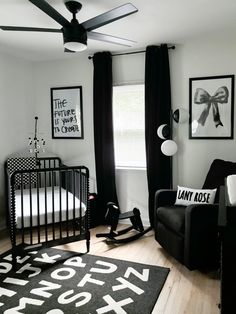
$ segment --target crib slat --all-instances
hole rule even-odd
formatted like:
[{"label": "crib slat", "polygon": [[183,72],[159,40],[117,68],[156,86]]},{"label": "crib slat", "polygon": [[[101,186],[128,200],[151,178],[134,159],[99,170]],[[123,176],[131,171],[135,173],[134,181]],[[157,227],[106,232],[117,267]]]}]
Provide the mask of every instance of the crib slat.
[{"label": "crib slat", "polygon": [[60,234],[60,238],[62,238],[62,198],[61,191],[62,185],[61,187],[62,177],[62,173],[60,170],[59,175],[59,222]]},{"label": "crib slat", "polygon": [[75,237],[75,222],[76,222],[75,218],[76,220],[75,215],[75,170],[73,170],[72,173],[73,174],[72,177],[72,184],[73,200],[73,225],[72,223],[73,227],[73,234]]},{"label": "crib slat", "polygon": [[39,194],[39,174],[41,173],[37,173],[37,179],[36,183],[37,183],[36,187],[37,191],[37,225],[38,239],[38,243],[40,243],[40,209]]},{"label": "crib slat", "polygon": [[[51,180],[51,176],[49,172],[49,185],[50,187],[52,183]],[[49,162],[48,168],[51,168],[51,161],[49,158],[48,164]]]},{"label": "crib slat", "polygon": [[67,170],[65,173],[66,189],[66,233],[68,238],[69,234],[69,230],[68,221],[69,220],[68,215],[68,184],[69,186],[68,177],[69,173]]},{"label": "crib slat", "polygon": [[[89,191],[89,176],[88,176],[84,179],[85,183],[85,197],[86,207],[87,211],[86,212],[85,229],[89,234],[90,220],[90,208]],[[88,237],[87,239],[87,251],[89,251],[90,244],[90,240]],[[85,173],[88,175],[88,172]],[[87,236],[90,237],[90,235]]]},{"label": "crib slat", "polygon": [[53,235],[53,240],[55,240],[55,209],[54,194],[55,196],[54,191],[54,174],[52,170],[50,173],[50,179],[52,176],[51,184],[52,182],[52,219]]},{"label": "crib slat", "polygon": [[31,171],[29,174],[29,189],[30,205],[30,244],[34,243],[33,242],[33,230],[32,215],[32,193],[31,178]]},{"label": "crib slat", "polygon": [[20,187],[21,195],[21,220],[22,236],[22,241],[24,244],[24,237],[25,233],[24,224],[24,197],[23,190],[24,192],[23,178],[23,174],[21,173]]},{"label": "crib slat", "polygon": [[48,227],[47,212],[47,181],[46,172],[44,172],[44,188],[45,204],[45,231],[46,243],[48,240]]},{"label": "crib slat", "polygon": [[80,232],[81,234],[82,222],[83,224],[82,211],[82,199],[85,199],[83,198],[82,189],[82,179],[81,170],[79,170],[79,192],[80,190],[79,196],[80,194],[79,201],[79,211],[80,227]]},{"label": "crib slat", "polygon": [[[39,177],[39,186],[41,189],[42,184],[41,183],[41,172],[37,173],[37,174]],[[41,169],[41,162],[39,159],[38,164],[38,168]]]}]

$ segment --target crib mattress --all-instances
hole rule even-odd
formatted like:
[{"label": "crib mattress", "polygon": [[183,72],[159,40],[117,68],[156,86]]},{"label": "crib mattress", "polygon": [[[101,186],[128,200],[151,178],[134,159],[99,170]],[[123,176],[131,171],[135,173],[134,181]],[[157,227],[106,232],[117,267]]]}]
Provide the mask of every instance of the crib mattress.
[{"label": "crib mattress", "polygon": [[[61,221],[67,221],[67,211],[68,213],[68,220],[72,220],[74,217],[74,211],[76,219],[80,217],[80,206],[81,208],[81,216],[84,216],[86,209],[86,205],[82,202],[70,192],[62,188],[55,186],[53,192],[51,187],[47,187],[47,192],[45,197],[45,188],[31,189],[31,197],[32,201],[30,202],[30,189],[23,189],[23,205],[24,227],[38,226],[38,206],[39,208],[39,225],[45,225],[46,221],[45,218],[47,215],[47,225],[54,221],[55,223],[60,222],[60,198],[61,200]],[[22,198],[20,189],[15,191],[16,217],[16,224],[17,228],[22,228]],[[32,224],[31,226],[30,219],[30,203],[32,204]],[[53,218],[53,198],[54,200],[54,220]]]}]

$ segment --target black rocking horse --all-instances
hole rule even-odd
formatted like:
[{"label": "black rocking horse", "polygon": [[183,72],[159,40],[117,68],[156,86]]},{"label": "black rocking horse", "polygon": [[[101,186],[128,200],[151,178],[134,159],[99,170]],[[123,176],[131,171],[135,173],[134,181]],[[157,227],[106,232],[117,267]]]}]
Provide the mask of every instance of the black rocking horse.
[{"label": "black rocking horse", "polygon": [[[126,213],[121,213],[119,208],[115,203],[111,202],[110,201],[107,205],[107,211],[105,217],[105,219],[108,223],[110,227],[110,232],[108,233],[102,233],[96,234],[96,237],[105,237],[108,244],[117,243],[127,243],[134,240],[138,239],[146,233],[152,230],[151,226],[146,229],[144,229],[141,218],[140,212],[138,208],[134,208],[132,211],[124,212]],[[131,223],[131,225],[130,226],[125,228],[118,231],[116,231],[118,224],[119,220],[123,220],[124,219],[130,219]],[[117,236],[118,237],[132,230],[134,230],[133,229],[139,232],[135,234],[125,238],[118,239]]]}]

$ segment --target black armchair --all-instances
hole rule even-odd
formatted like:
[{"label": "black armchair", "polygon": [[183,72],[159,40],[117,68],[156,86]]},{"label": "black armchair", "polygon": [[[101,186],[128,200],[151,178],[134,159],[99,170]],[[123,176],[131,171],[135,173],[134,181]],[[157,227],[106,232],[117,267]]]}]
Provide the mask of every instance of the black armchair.
[{"label": "black armchair", "polygon": [[236,174],[236,163],[232,162],[216,159],[212,163],[202,189],[210,189],[217,188],[215,200],[215,204],[195,204],[187,206],[174,205],[177,192],[172,190],[160,190],[155,193],[154,224],[155,238],[166,251],[190,270],[197,269],[203,269],[217,267],[219,263],[219,244],[217,220],[218,220],[218,211],[219,187],[224,184],[224,179],[229,175]]}]

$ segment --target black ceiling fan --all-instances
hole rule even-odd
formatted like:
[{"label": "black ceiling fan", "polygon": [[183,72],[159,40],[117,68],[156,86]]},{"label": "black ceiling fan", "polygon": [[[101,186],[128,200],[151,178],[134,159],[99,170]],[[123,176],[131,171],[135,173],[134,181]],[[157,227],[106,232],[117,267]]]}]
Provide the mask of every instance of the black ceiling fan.
[{"label": "black ceiling fan", "polygon": [[73,0],[63,0],[68,10],[72,13],[73,17],[70,22],[44,0],[28,0],[57,22],[63,27],[60,29],[29,27],[11,26],[0,26],[0,29],[7,31],[19,31],[42,32],[47,32],[62,33],[64,42],[65,51],[70,52],[81,51],[87,48],[87,38],[111,43],[126,46],[132,46],[133,41],[113,36],[95,32],[93,30],[112,22],[137,12],[139,10],[130,3],[122,5],[102,14],[88,20],[80,24],[76,18],[76,15],[83,6],[80,2]]}]

